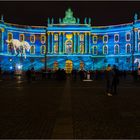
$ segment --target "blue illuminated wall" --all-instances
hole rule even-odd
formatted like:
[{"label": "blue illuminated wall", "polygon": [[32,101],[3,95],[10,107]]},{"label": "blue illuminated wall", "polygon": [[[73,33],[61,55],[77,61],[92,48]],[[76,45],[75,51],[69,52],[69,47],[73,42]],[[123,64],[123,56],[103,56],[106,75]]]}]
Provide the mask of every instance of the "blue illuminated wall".
[{"label": "blue illuminated wall", "polygon": [[[129,23],[116,25],[102,26],[91,26],[90,21],[84,20],[84,23],[80,23],[78,19],[74,20],[72,16],[72,24],[65,20],[65,25],[62,19],[55,25],[53,20],[48,19],[48,26],[27,26],[7,23],[1,20],[0,25],[0,63],[3,70],[9,70],[10,66],[14,66],[17,64],[22,64],[22,69],[26,70],[29,68],[33,67],[37,70],[44,68],[45,56],[44,52],[41,47],[47,45],[47,68],[54,69],[54,63],[57,62],[59,68],[65,68],[67,60],[71,60],[73,64],[73,69],[80,69],[80,62],[84,63],[84,69],[88,70],[105,69],[108,64],[116,64],[119,69],[132,70],[132,52],[134,48],[134,58],[140,58],[140,20],[134,18],[134,23]],[[19,41],[19,37],[22,33],[24,36],[24,40],[28,42],[30,46],[34,46],[33,50],[29,52],[26,52],[27,58],[22,57],[19,55],[17,56],[8,51],[6,40],[8,39],[8,33],[12,33],[14,39],[18,39]],[[31,36],[35,36],[35,41],[31,42]],[[119,49],[115,53],[115,45],[117,45]],[[115,40],[115,35],[118,35],[118,41]],[[134,64],[134,68],[138,68],[136,64]],[[127,49],[128,45],[130,47],[130,49]],[[45,39],[43,41],[42,35]],[[126,37],[129,33],[128,38]],[[106,50],[104,47],[107,46]],[[94,46],[96,48],[94,51]]]}]

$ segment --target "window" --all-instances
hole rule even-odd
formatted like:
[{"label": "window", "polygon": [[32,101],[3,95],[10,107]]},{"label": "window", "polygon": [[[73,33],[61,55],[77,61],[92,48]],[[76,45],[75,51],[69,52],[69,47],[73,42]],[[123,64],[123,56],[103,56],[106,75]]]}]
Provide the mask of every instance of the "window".
[{"label": "window", "polygon": [[53,65],[54,71],[57,70],[58,70],[58,62],[56,60]]},{"label": "window", "polygon": [[84,52],[84,42],[80,42],[80,53],[83,54]]},{"label": "window", "polygon": [[45,35],[41,35],[41,42],[43,45],[46,41],[46,36]]},{"label": "window", "polygon": [[131,37],[130,31],[129,33],[126,33],[126,41],[130,41]]},{"label": "window", "polygon": [[35,45],[31,46],[30,50],[30,54],[35,54],[35,46],[33,46]]},{"label": "window", "polygon": [[131,45],[130,44],[126,44],[126,52],[127,54],[131,53]]},{"label": "window", "polygon": [[81,70],[84,69],[84,62],[82,61],[80,61],[80,68]]},{"label": "window", "polygon": [[54,45],[54,53],[58,53],[58,43],[57,41]]},{"label": "window", "polygon": [[13,40],[13,35],[10,31],[8,34],[8,38],[7,38],[9,42],[12,38]]},{"label": "window", "polygon": [[19,40],[20,42],[24,41],[24,34],[20,34],[19,36]]},{"label": "window", "polygon": [[66,49],[65,47],[66,51],[66,53],[70,54],[71,53],[73,52],[73,44],[72,40],[66,40],[65,45]]},{"label": "window", "polygon": [[30,37],[30,41],[31,43],[35,43],[35,35],[31,35]]},{"label": "window", "polygon": [[140,41],[140,30],[138,30],[138,38]]},{"label": "window", "polygon": [[106,45],[104,46],[103,47],[103,54],[108,54],[108,46]]},{"label": "window", "polygon": [[80,41],[84,41],[84,34],[80,34]]},{"label": "window", "polygon": [[45,44],[44,46],[43,44],[41,47],[41,54],[45,54],[46,48]]},{"label": "window", "polygon": [[117,44],[115,45],[114,46],[114,54],[119,54],[119,45]]},{"label": "window", "polygon": [[93,46],[93,52],[91,53],[96,54],[97,54],[97,46]]},{"label": "window", "polygon": [[94,44],[98,43],[97,42],[97,36],[95,34],[92,38]]},{"label": "window", "polygon": [[103,38],[103,43],[107,43],[108,41],[108,35],[104,35]]},{"label": "window", "polygon": [[54,37],[54,41],[58,41],[58,34],[55,34]]},{"label": "window", "polygon": [[138,52],[140,52],[140,41],[138,44]]},{"label": "window", "polygon": [[119,34],[115,34],[114,36],[114,40],[115,42],[119,42]]}]

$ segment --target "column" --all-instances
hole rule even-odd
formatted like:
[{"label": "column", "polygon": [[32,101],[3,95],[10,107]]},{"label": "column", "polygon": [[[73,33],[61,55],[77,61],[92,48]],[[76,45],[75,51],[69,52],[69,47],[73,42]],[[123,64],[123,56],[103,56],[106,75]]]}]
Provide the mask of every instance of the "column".
[{"label": "column", "polygon": [[138,28],[134,28],[135,41],[135,52],[138,52]]},{"label": "column", "polygon": [[76,52],[76,37],[75,39],[76,35],[75,37],[76,33],[74,31],[73,35],[74,41],[74,55]]},{"label": "column", "polygon": [[59,32],[58,35],[58,41],[59,39],[58,46],[58,53],[61,54],[61,32]]},{"label": "column", "polygon": [[1,31],[1,42],[2,40],[1,45],[1,50],[0,51],[3,52],[4,50],[4,28],[2,28]]},{"label": "column", "polygon": [[89,46],[88,44],[88,49],[89,51],[88,52],[90,55],[91,51],[91,33],[89,31],[89,44],[88,42]]},{"label": "column", "polygon": [[86,55],[87,51],[87,33],[85,31],[84,37],[85,35],[84,46],[84,52]]},{"label": "column", "polygon": [[77,43],[78,53],[80,53],[80,49],[79,38],[79,31],[77,34]]},{"label": "column", "polygon": [[50,53],[50,32],[46,33],[48,34],[48,53]]},{"label": "column", "polygon": [[63,32],[63,42],[62,46],[63,54],[65,53],[65,44],[64,40],[65,36],[65,32]]},{"label": "column", "polygon": [[51,47],[52,47],[51,52],[53,55],[54,51],[54,38],[53,34],[55,33],[51,32],[51,44],[52,42]]}]

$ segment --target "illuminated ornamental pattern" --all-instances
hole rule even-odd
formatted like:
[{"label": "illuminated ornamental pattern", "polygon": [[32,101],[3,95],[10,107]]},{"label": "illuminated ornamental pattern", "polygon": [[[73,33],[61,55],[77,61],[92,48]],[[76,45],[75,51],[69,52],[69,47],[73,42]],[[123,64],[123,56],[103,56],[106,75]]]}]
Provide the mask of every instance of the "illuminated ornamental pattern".
[{"label": "illuminated ornamental pattern", "polygon": [[44,68],[44,63],[47,62],[47,67],[54,70],[60,68],[70,71],[73,69],[83,69],[88,70],[103,69],[109,64],[115,64],[121,69],[129,70],[136,69],[138,65],[139,61],[135,61],[140,59],[140,21],[137,17],[137,14],[135,14],[133,22],[124,24],[117,25],[103,26],[91,26],[91,18],[85,18],[82,24],[79,18],[75,18],[71,9],[68,9],[65,14],[65,18],[59,18],[57,25],[53,18],[48,18],[48,26],[26,26],[8,23],[4,22],[3,16],[1,17],[0,28],[0,64],[3,70],[8,70],[13,67],[20,66],[22,70],[26,70],[33,67],[37,70]]}]

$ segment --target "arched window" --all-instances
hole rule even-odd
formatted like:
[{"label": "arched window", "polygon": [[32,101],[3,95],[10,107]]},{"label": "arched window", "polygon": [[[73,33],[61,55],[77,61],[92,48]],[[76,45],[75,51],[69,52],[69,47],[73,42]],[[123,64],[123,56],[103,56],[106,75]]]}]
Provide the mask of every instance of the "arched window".
[{"label": "arched window", "polygon": [[96,54],[97,54],[97,46],[93,46],[93,52],[91,53]]},{"label": "arched window", "polygon": [[119,54],[119,45],[117,44],[115,45],[114,46],[114,54]]},{"label": "arched window", "polygon": [[103,47],[103,54],[108,54],[108,46],[106,45],[104,46]]},{"label": "arched window", "polygon": [[12,38],[13,40],[13,35],[10,31],[8,34],[7,40],[8,39],[9,42]]},{"label": "arched window", "polygon": [[83,70],[84,68],[84,62],[82,61],[80,61],[80,70]]},{"label": "arched window", "polygon": [[58,42],[56,42],[54,46],[54,53],[58,53]]},{"label": "arched window", "polygon": [[30,42],[33,43],[35,42],[35,35],[31,35],[30,38]]},{"label": "arched window", "polygon": [[24,34],[20,34],[19,37],[19,39],[21,42],[24,41]]},{"label": "arched window", "polygon": [[98,43],[97,42],[97,36],[95,35],[93,35],[92,39],[94,44]]},{"label": "arched window", "polygon": [[70,54],[73,53],[73,44],[72,40],[66,40],[65,44],[66,48],[66,53]]},{"label": "arched window", "polygon": [[138,45],[138,52],[140,52],[140,42]]},{"label": "arched window", "polygon": [[54,70],[54,71],[58,70],[58,63],[59,62],[55,61],[53,66]]},{"label": "arched window", "polygon": [[58,41],[58,34],[54,34],[54,41]]},{"label": "arched window", "polygon": [[138,38],[140,41],[140,30],[138,30]]},{"label": "arched window", "polygon": [[131,37],[131,35],[129,31],[127,34],[126,32],[126,41],[130,41]]},{"label": "arched window", "polygon": [[41,35],[41,42],[43,45],[46,41],[46,37],[43,33],[43,35]]},{"label": "arched window", "polygon": [[81,42],[80,45],[80,53],[83,54],[84,52],[84,42]]},{"label": "arched window", "polygon": [[84,41],[84,34],[80,34],[80,41]]},{"label": "arched window", "polygon": [[114,40],[115,42],[119,42],[119,34],[115,34],[114,36]]},{"label": "arched window", "polygon": [[107,43],[108,41],[108,35],[104,35],[103,38],[103,43]]},{"label": "arched window", "polygon": [[41,47],[41,54],[45,54],[46,48],[45,44],[44,46],[43,44]]},{"label": "arched window", "polygon": [[127,54],[131,53],[131,45],[130,44],[126,44],[126,52]]},{"label": "arched window", "polygon": [[35,46],[33,44],[30,49],[30,54],[35,54]]}]

